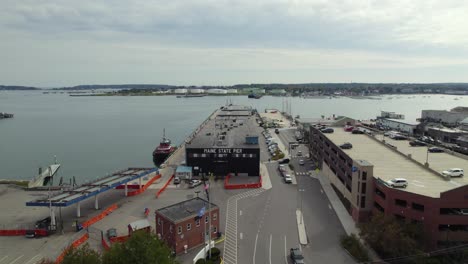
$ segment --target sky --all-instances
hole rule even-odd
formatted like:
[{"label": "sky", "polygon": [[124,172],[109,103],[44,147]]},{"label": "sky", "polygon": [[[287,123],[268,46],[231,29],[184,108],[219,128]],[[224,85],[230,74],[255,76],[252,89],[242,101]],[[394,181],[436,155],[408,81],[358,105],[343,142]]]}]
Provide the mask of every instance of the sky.
[{"label": "sky", "polygon": [[255,83],[379,82],[396,83],[468,82],[468,1],[460,0],[391,0],[335,0],[147,0],[1,0],[0,17],[0,85],[27,85],[41,87],[56,87],[86,84],[127,84],[131,83],[185,85],[225,85]]}]

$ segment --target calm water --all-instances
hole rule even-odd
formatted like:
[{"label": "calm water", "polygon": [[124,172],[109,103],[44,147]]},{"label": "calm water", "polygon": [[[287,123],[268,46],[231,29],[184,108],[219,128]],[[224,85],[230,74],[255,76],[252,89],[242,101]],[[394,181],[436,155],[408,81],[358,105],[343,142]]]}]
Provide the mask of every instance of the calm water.
[{"label": "calm water", "polygon": [[[68,178],[75,176],[78,182],[103,176],[116,170],[136,166],[152,166],[152,151],[159,142],[166,127],[166,134],[177,146],[211,113],[229,99],[235,104],[251,105],[261,111],[267,108],[282,109],[283,98],[266,96],[258,100],[243,96],[223,97],[211,96],[199,98],[177,98],[173,96],[133,97],[70,97],[66,94],[45,94],[35,91],[11,92],[0,92],[0,112],[15,113],[15,118],[0,120],[0,179],[28,179],[37,174],[38,166],[46,166],[53,162],[54,154],[62,165],[59,175]],[[468,106],[468,97],[444,95],[400,95],[383,96],[381,100],[339,98],[329,99],[319,98],[315,99],[289,98],[294,116],[298,114],[302,117],[313,117],[337,115],[344,115],[358,119],[366,119],[375,118],[381,110],[392,111],[405,114],[408,119],[414,120],[421,116],[421,109],[450,109],[457,106]]]}]

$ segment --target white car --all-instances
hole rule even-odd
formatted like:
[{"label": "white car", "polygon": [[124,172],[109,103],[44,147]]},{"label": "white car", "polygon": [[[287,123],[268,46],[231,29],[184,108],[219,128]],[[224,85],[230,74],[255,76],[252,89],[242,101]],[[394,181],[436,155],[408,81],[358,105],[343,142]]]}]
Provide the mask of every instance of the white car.
[{"label": "white car", "polygon": [[287,183],[292,183],[292,179],[290,175],[289,174],[285,174],[284,177],[284,182]]},{"label": "white car", "polygon": [[465,174],[464,173],[463,169],[457,168],[452,168],[448,170],[442,172],[442,175],[446,176],[455,177],[461,177]]},{"label": "white car", "polygon": [[392,187],[401,187],[406,188],[408,184],[407,180],[403,178],[396,178],[389,180],[387,183]]},{"label": "white car", "polygon": [[304,165],[305,164],[304,160],[300,159],[302,160],[299,160],[299,165]]}]

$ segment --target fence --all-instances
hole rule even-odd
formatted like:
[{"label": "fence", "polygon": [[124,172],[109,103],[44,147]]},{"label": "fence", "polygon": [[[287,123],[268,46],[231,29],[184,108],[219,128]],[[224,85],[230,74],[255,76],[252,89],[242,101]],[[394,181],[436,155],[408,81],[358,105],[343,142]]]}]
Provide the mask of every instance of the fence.
[{"label": "fence", "polygon": [[108,215],[114,211],[118,208],[117,204],[113,204],[98,215],[86,221],[82,224],[83,228],[89,227],[91,225],[101,220]]},{"label": "fence", "polygon": [[58,264],[60,264],[63,260],[66,254],[70,249],[75,248],[76,248],[88,240],[89,236],[87,230],[83,229],[75,235],[74,236],[69,245],[70,246],[65,247],[63,251],[61,253],[56,259],[55,263]]},{"label": "fence", "polygon": [[156,198],[160,198],[159,197],[164,191],[170,183],[175,176],[175,174],[173,174],[165,184],[162,189],[159,190],[156,195]]},{"label": "fence", "polygon": [[144,192],[150,185],[156,181],[156,180],[161,178],[161,174],[157,174],[144,185],[143,186],[143,187],[138,189],[134,191],[131,191],[127,193],[127,196],[134,196]]},{"label": "fence", "polygon": [[227,189],[238,189],[257,188],[261,188],[262,186],[262,177],[260,174],[259,178],[259,181],[256,183],[238,184],[230,184],[229,181],[230,177],[231,177],[229,173],[225,178],[224,184],[224,188]]}]

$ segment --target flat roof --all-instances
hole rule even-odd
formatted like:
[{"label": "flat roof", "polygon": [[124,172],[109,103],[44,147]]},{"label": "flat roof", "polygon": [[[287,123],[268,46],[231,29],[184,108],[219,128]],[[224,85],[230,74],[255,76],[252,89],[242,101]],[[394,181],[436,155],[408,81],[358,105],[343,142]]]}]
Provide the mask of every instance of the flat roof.
[{"label": "flat roof", "polygon": [[[342,127],[336,127],[333,134],[322,134],[328,138],[337,146],[345,142],[349,142],[353,145],[353,149],[344,149],[342,150],[354,160],[364,160],[374,165],[374,177],[387,181],[394,178],[404,178],[408,180],[408,187],[400,190],[436,198],[440,197],[440,193],[448,191],[468,184],[467,177],[452,178],[448,181],[430,171],[425,169],[416,163],[393,151],[388,147],[376,141],[369,136],[364,134],[353,134],[349,132],[345,132]],[[428,160],[430,168],[436,171],[441,172],[450,168],[457,168],[468,169],[468,160],[445,153],[429,153]],[[405,154],[411,154],[413,159],[422,164],[426,163],[427,147],[411,147],[408,140],[395,140],[385,137],[386,142],[396,147],[400,151]],[[378,134],[377,138],[382,137]]]},{"label": "flat roof", "polygon": [[421,123],[416,121],[404,119],[403,119],[383,118],[381,119],[383,119],[398,123],[410,125],[416,126],[420,124]]},{"label": "flat roof", "polygon": [[[198,215],[202,208],[205,207],[205,212],[209,212],[209,203],[208,201],[198,197],[181,202],[156,210],[156,212],[173,222],[176,223],[195,216]],[[219,207],[211,202],[211,211]]]},{"label": "flat roof", "polygon": [[246,136],[258,136],[257,129],[258,125],[252,108],[244,106],[226,106],[217,110],[212,118],[208,120],[192,140],[187,143],[186,147],[187,149],[194,148],[259,148],[258,144],[246,144]]},{"label": "flat roof", "polygon": [[145,176],[159,170],[156,168],[128,168],[128,169],[117,172],[105,177],[89,183],[86,183],[73,189],[54,194],[50,197],[40,198],[30,202],[26,202],[26,206],[43,206],[47,207],[51,206],[65,207],[81,201],[124,184]]},{"label": "flat roof", "polygon": [[192,167],[190,166],[177,166],[176,171],[176,173],[184,173],[188,172],[191,173],[192,171]]}]

